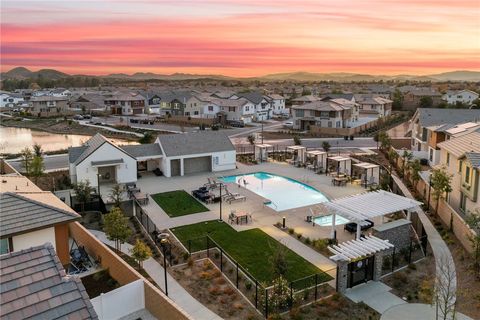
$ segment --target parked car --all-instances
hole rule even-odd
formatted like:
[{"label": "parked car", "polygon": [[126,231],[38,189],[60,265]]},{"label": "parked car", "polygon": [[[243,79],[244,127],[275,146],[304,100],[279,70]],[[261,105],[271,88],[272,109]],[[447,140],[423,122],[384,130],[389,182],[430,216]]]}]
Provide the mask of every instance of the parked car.
[{"label": "parked car", "polygon": [[81,115],[76,115],[72,118],[75,120],[84,120],[84,117]]},{"label": "parked car", "polygon": [[233,127],[238,127],[242,128],[246,126],[245,125],[243,121],[237,121],[231,120],[233,121],[228,121],[228,124]]},{"label": "parked car", "polygon": [[90,119],[93,117],[90,115],[83,115],[83,118],[86,119]]},{"label": "parked car", "polygon": [[289,121],[287,122],[286,122],[282,125],[286,128],[293,128],[293,122]]}]

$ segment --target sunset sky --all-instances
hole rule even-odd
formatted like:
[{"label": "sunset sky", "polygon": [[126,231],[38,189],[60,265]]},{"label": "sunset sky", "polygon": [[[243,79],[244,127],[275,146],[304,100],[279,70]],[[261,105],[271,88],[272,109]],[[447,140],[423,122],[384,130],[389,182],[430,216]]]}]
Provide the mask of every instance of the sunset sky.
[{"label": "sunset sky", "polygon": [[317,72],[354,72],[374,74],[424,74],[458,70],[480,70],[480,0],[333,0],[311,1],[258,0],[160,1],[147,0],[131,1],[44,1],[2,0],[1,17],[1,70],[6,71],[17,66],[24,66],[34,70],[42,68],[54,68],[67,73],[84,74],[131,73],[135,72],[224,74],[234,76],[256,76],[270,73],[300,71]]}]

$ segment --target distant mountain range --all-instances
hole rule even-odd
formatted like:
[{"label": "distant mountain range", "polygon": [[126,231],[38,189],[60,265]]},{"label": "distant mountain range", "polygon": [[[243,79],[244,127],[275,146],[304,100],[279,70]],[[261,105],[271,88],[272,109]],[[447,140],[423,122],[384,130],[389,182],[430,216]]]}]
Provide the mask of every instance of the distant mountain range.
[{"label": "distant mountain range", "polygon": [[[394,80],[403,81],[407,80],[416,81],[480,81],[480,72],[474,71],[461,70],[449,72],[419,76],[413,75],[375,75],[351,73],[317,73],[303,72],[281,73],[269,74],[261,77],[239,78],[220,75],[210,75],[194,74],[176,73],[168,75],[164,74],[146,73],[141,72],[130,75],[121,73],[98,76],[98,78],[111,79],[134,80],[185,80],[204,79],[229,80],[249,80],[272,81],[283,81],[287,80],[294,81],[334,81],[341,82],[364,81]],[[31,71],[24,67],[17,67],[1,74],[1,79],[25,79],[30,78],[35,79],[41,77],[49,79],[56,80],[73,76],[92,77],[96,76],[82,75],[71,75],[52,69],[43,69],[36,71]]]}]

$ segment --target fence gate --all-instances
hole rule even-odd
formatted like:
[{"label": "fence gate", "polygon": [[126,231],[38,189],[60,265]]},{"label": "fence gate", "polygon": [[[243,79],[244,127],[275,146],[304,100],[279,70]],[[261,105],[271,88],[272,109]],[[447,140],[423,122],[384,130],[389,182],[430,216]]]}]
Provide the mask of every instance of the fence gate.
[{"label": "fence gate", "polygon": [[348,283],[346,287],[351,288],[359,284],[364,283],[370,280],[373,280],[374,266],[374,262],[375,256],[371,256],[361,260],[348,263]]}]

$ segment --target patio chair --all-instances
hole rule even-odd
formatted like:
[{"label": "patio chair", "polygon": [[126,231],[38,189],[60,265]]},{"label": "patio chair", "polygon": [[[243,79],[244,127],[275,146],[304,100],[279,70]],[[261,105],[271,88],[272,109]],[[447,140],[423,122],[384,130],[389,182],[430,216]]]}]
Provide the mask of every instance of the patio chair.
[{"label": "patio chair", "polygon": [[234,201],[240,201],[238,200],[246,201],[246,196],[244,196],[239,194],[237,195],[233,195],[227,200],[230,204]]}]

